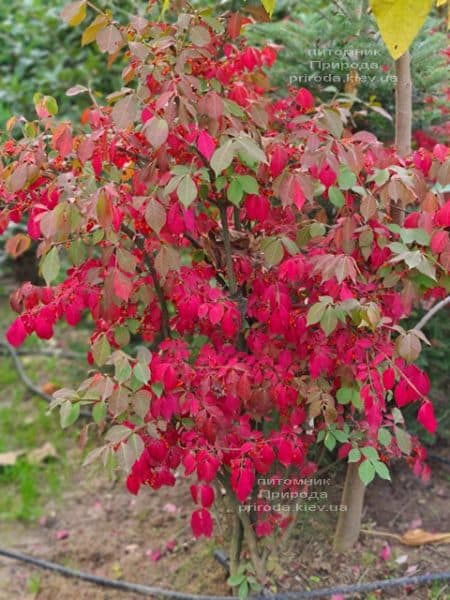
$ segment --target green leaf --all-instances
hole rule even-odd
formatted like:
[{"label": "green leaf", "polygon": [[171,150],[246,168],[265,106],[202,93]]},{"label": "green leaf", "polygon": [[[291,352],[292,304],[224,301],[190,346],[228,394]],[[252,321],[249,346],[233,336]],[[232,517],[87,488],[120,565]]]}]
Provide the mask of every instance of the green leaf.
[{"label": "green leaf", "polygon": [[348,456],[348,462],[354,463],[359,461],[361,458],[361,453],[359,449],[357,448],[352,448],[349,453]]},{"label": "green leaf", "polygon": [[244,191],[249,194],[257,194],[259,190],[258,182],[255,178],[249,175],[240,175],[236,177],[236,178]]},{"label": "green leaf", "polygon": [[151,402],[152,397],[150,392],[147,390],[138,390],[132,399],[132,404],[135,412],[139,417],[144,418],[148,412]]},{"label": "green leaf", "polygon": [[421,245],[426,246],[430,245],[430,236],[426,230],[419,228],[402,228],[400,231],[400,236],[402,240],[405,244],[409,243],[416,242]]},{"label": "green leaf", "polygon": [[43,259],[41,263],[41,271],[44,278],[48,286],[53,280],[55,280],[59,273],[60,269],[60,261],[59,257],[58,248],[55,246],[50,249]]},{"label": "green leaf", "polygon": [[217,177],[222,171],[223,171],[229,167],[233,160],[234,156],[234,140],[228,139],[227,141],[217,148],[211,158],[210,164]]},{"label": "green leaf", "polygon": [[80,413],[80,403],[73,403],[69,401],[65,401],[61,406],[60,413],[60,424],[63,429],[67,428],[77,421]]},{"label": "green leaf", "polygon": [[151,387],[153,391],[158,398],[161,397],[164,390],[163,386],[160,382],[156,382],[152,384]]},{"label": "green leaf", "polygon": [[389,430],[385,428],[383,428],[378,431],[378,439],[379,443],[386,447],[388,447],[390,444],[392,440],[392,436]]},{"label": "green leaf", "polygon": [[324,444],[326,448],[330,451],[333,451],[336,446],[337,441],[333,434],[331,432],[327,432],[324,439]]},{"label": "green leaf", "polygon": [[92,353],[95,363],[99,366],[103,366],[111,354],[111,348],[106,336],[103,334],[97,338],[92,347]]},{"label": "green leaf", "polygon": [[355,186],[357,181],[356,176],[347,166],[344,165],[340,167],[340,171],[338,177],[338,182],[339,186],[342,190],[346,190],[350,189]]},{"label": "green leaf", "polygon": [[410,455],[412,450],[412,445],[411,436],[404,430],[395,426],[394,430],[397,443],[400,450],[406,455]]},{"label": "green leaf", "polygon": [[388,181],[389,177],[389,171],[386,169],[376,169],[375,172],[374,180],[377,186],[381,186]]},{"label": "green leaf", "polygon": [[207,45],[211,42],[211,37],[209,32],[207,28],[199,25],[200,26],[194,26],[190,31],[190,37],[193,43],[197,46],[202,47]]},{"label": "green leaf", "polygon": [[133,369],[133,373],[137,380],[142,383],[145,384],[150,380],[150,376],[151,376],[150,370],[148,366],[142,363],[137,363]]},{"label": "green leaf", "polygon": [[58,106],[57,102],[55,98],[51,96],[45,96],[45,107],[50,114],[54,116],[58,113]]},{"label": "green leaf", "polygon": [[368,446],[361,449],[362,454],[369,460],[373,462],[378,460],[379,456],[378,452],[375,448],[371,446]]},{"label": "green leaf", "polygon": [[341,430],[335,430],[333,433],[338,442],[342,443],[346,443],[347,442],[349,438],[347,433]]},{"label": "green leaf", "polygon": [[247,597],[249,593],[249,585],[246,579],[240,584],[239,589],[239,598],[243,599],[247,598]]},{"label": "green leaf", "polygon": [[156,149],[162,146],[166,141],[168,136],[169,130],[167,121],[159,117],[153,117],[145,123],[143,128],[143,132],[148,142]]},{"label": "green leaf", "polygon": [[296,243],[292,240],[286,236],[282,236],[281,240],[287,252],[293,256],[297,255],[299,253],[299,249]]},{"label": "green leaf", "polygon": [[345,199],[344,195],[340,189],[334,186],[331,186],[328,191],[328,194],[330,202],[335,206],[339,208],[342,208],[345,204]]},{"label": "green leaf", "polygon": [[99,424],[105,421],[107,413],[107,407],[105,403],[106,402],[99,402],[94,405],[94,406],[92,410],[92,415],[93,419],[96,424]]},{"label": "green leaf", "polygon": [[106,440],[114,444],[116,444],[126,439],[132,432],[131,428],[121,425],[113,425],[108,431],[105,436]]},{"label": "green leaf", "polygon": [[128,360],[123,354],[115,363],[115,377],[119,384],[126,382],[131,376],[132,370]]},{"label": "green leaf", "polygon": [[230,183],[227,190],[227,197],[230,202],[236,206],[239,207],[242,201],[244,193],[244,190],[238,178],[234,178]]},{"label": "green leaf", "polygon": [[375,468],[377,475],[381,478],[387,480],[391,480],[389,470],[385,464],[383,462],[379,461],[375,461],[373,464]]},{"label": "green leaf", "polygon": [[397,339],[396,346],[398,354],[408,362],[412,362],[416,360],[419,356],[421,351],[421,343],[419,337],[415,335],[414,330],[403,335],[400,335]]},{"label": "green leaf", "polygon": [[435,281],[437,280],[436,273],[436,267],[424,256],[423,255],[420,261],[416,266],[416,269],[422,273],[423,274]]},{"label": "green leaf", "polygon": [[269,266],[274,266],[280,263],[283,258],[284,254],[283,246],[281,240],[277,238],[273,237],[269,238],[266,238],[263,240],[262,249],[265,259],[266,264]]},{"label": "green leaf", "polygon": [[359,465],[358,472],[359,476],[361,480],[366,486],[370,484],[373,480],[375,476],[376,471],[374,465],[369,460],[365,460]]},{"label": "green leaf", "polygon": [[177,194],[180,201],[186,208],[190,206],[197,196],[197,188],[191,176],[190,175],[186,175],[182,177],[182,178],[177,188]]},{"label": "green leaf", "polygon": [[329,336],[335,329],[338,323],[338,319],[334,307],[328,306],[325,311],[320,321],[320,325],[322,329],[326,336]]},{"label": "green leaf", "polygon": [[238,145],[250,159],[255,161],[260,162],[267,164],[267,159],[265,154],[261,147],[257,145],[257,144],[252,138],[244,136],[244,137],[237,138]]},{"label": "green leaf", "polygon": [[314,223],[310,226],[309,231],[310,235],[312,238],[324,235],[326,232],[326,228],[324,224],[322,223],[316,222],[318,223]]},{"label": "green leaf", "polygon": [[327,307],[326,303],[319,302],[312,305],[308,311],[307,316],[307,326],[313,325],[321,321],[323,315]]},{"label": "green leaf", "polygon": [[245,580],[245,575],[242,573],[237,573],[227,579],[227,583],[228,585],[233,587],[238,586]]},{"label": "green leaf", "polygon": [[339,404],[346,405],[350,403],[352,399],[353,393],[353,388],[347,387],[342,387],[337,391],[336,396],[336,398]]}]

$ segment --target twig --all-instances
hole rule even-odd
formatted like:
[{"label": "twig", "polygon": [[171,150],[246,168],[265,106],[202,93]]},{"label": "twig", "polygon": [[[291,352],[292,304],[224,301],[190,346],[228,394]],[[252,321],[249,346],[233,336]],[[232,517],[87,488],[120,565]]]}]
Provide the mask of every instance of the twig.
[{"label": "twig", "polygon": [[433,306],[422,318],[413,329],[421,331],[423,328],[439,310],[450,304],[450,295],[445,298]]},{"label": "twig", "polygon": [[121,229],[130,239],[135,241],[136,246],[144,253],[144,261],[153,280],[156,294],[161,308],[162,314],[161,334],[164,339],[170,336],[170,319],[167,305],[163,290],[159,281],[152,256],[146,251],[144,240],[134,231],[126,225],[122,224]]},{"label": "twig", "polygon": [[[0,340],[0,346],[6,349],[10,355],[19,377],[27,389],[32,392],[32,394],[37,396],[49,403],[53,402],[53,398],[44,392],[38,387],[33,382],[27,375],[25,371],[18,355],[14,348],[7,342],[1,339]],[[85,417],[90,417],[91,415],[90,411],[84,410],[82,408],[80,414]]]},{"label": "twig", "polygon": [[[19,355],[30,356],[36,356],[51,357],[69,359],[81,359],[86,357],[85,353],[79,352],[70,351],[66,351],[58,349],[53,350],[48,348],[21,348],[15,351]],[[9,350],[5,348],[1,349],[0,347],[0,353],[5,354],[9,354]]]},{"label": "twig", "polygon": [[224,246],[226,257],[226,267],[229,284],[230,293],[234,297],[236,296],[238,289],[233,267],[232,256],[232,251],[230,238],[230,234],[228,226],[227,213],[227,208],[225,204],[220,204],[220,215],[224,241]]}]

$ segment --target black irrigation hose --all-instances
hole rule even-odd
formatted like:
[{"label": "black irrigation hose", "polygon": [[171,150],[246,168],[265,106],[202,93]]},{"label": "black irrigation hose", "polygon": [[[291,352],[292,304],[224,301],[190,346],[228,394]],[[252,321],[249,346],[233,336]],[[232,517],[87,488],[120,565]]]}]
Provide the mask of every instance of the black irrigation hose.
[{"label": "black irrigation hose", "polygon": [[[168,598],[175,600],[232,600],[232,596],[215,596],[188,594],[140,584],[110,579],[79,571],[48,561],[28,556],[18,552],[0,548],[0,555],[11,559],[18,560],[45,569],[61,573],[63,575],[73,577],[103,586],[140,594]],[[347,595],[409,585],[421,586],[436,581],[450,581],[450,572],[440,572],[433,574],[397,578],[352,585],[345,585],[308,591],[286,592],[278,594],[267,594],[254,597],[254,600],[306,600],[314,598],[321,598],[337,594]]]}]

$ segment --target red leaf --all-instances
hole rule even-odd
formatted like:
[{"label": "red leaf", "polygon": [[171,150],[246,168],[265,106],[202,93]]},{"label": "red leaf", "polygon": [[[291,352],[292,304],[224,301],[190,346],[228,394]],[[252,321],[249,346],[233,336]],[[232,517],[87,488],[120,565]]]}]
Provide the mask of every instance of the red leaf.
[{"label": "red leaf", "polygon": [[444,231],[439,231],[434,234],[432,238],[430,246],[432,251],[436,254],[440,254],[446,247],[449,241],[449,236],[448,232]]},{"label": "red leaf", "polygon": [[73,141],[71,129],[68,125],[63,123],[56,129],[53,135],[52,145],[59,153],[62,159],[69,155],[72,150]]},{"label": "red leaf", "polygon": [[231,39],[237,38],[240,34],[241,28],[243,23],[243,19],[240,13],[236,12],[237,13],[232,13],[228,21],[227,28],[228,33]]},{"label": "red leaf", "polygon": [[213,521],[210,512],[204,508],[200,508],[193,512],[191,518],[191,527],[195,537],[197,538],[203,535],[206,537],[211,537],[213,529]]},{"label": "red leaf", "polygon": [[23,322],[22,318],[19,317],[11,324],[7,331],[6,336],[7,340],[12,346],[17,347],[23,343],[26,338],[28,334]]},{"label": "red leaf", "polygon": [[231,486],[240,502],[244,502],[248,497],[252,491],[254,486],[255,478],[254,469],[246,467],[242,468],[232,469],[231,480]]},{"label": "red leaf", "polygon": [[296,96],[296,101],[299,106],[304,110],[302,111],[308,111],[314,107],[314,98],[310,91],[305,88],[301,88],[298,92]]},{"label": "red leaf", "polygon": [[212,325],[215,325],[221,322],[222,318],[224,314],[224,305],[221,303],[217,303],[217,304],[213,306],[209,312],[209,319]]},{"label": "red leaf", "polygon": [[285,148],[277,145],[275,147],[271,157],[269,167],[272,178],[275,178],[282,172],[288,161],[288,154]]},{"label": "red leaf", "polygon": [[393,388],[395,381],[395,372],[393,368],[389,368],[384,371],[382,376],[384,388],[387,390],[389,390]]},{"label": "red leaf", "polygon": [[200,497],[200,501],[203,508],[210,508],[214,501],[215,495],[214,490],[211,486],[207,485],[199,485]]},{"label": "red leaf", "polygon": [[426,401],[422,403],[422,404],[418,412],[417,419],[420,424],[430,433],[435,433],[438,423],[435,416],[434,411],[433,405],[430,401]]},{"label": "red leaf", "polygon": [[116,296],[122,300],[126,302],[129,300],[133,287],[131,279],[127,276],[119,269],[115,269],[113,277],[113,289]]},{"label": "red leaf", "polygon": [[285,466],[291,465],[292,459],[292,444],[287,440],[281,440],[278,446],[278,458],[279,462]]}]

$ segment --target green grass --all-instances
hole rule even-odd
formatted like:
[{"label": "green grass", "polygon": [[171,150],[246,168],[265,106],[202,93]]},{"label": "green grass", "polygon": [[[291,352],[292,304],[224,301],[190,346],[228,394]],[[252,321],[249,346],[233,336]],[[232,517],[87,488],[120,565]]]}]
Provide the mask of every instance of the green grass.
[{"label": "green grass", "polygon": [[42,503],[50,497],[58,496],[66,469],[66,451],[69,440],[73,440],[73,435],[68,435],[60,429],[57,414],[48,415],[46,401],[32,399],[20,384],[10,360],[2,357],[0,368],[0,387],[2,391],[0,397],[0,452],[19,450],[29,451],[41,446],[46,442],[52,442],[58,453],[58,458],[49,460],[39,465],[30,464],[25,455],[18,458],[15,465],[0,467],[0,519],[17,519],[28,521],[38,518],[41,513]]},{"label": "green grass", "polygon": [[[10,357],[0,353],[0,453],[20,450],[24,451],[13,466],[0,466],[0,520],[21,520],[27,522],[35,520],[41,515],[44,504],[51,498],[59,498],[64,489],[64,484],[70,470],[67,452],[76,447],[77,426],[66,432],[60,427],[58,410],[48,415],[48,404],[42,399],[33,397],[20,380]],[[57,387],[76,385],[85,378],[85,365],[83,361],[65,360],[50,356],[29,355],[21,357],[27,375],[38,387],[44,383],[50,382]],[[64,339],[72,350],[81,350],[85,348],[88,335],[85,331],[81,333],[62,325],[59,338]],[[26,457],[26,453],[40,447],[49,441],[57,450],[57,458],[51,458],[38,465],[30,464]],[[13,316],[5,301],[0,303],[0,336]],[[25,348],[40,348],[49,345],[33,336],[25,344]]]}]

